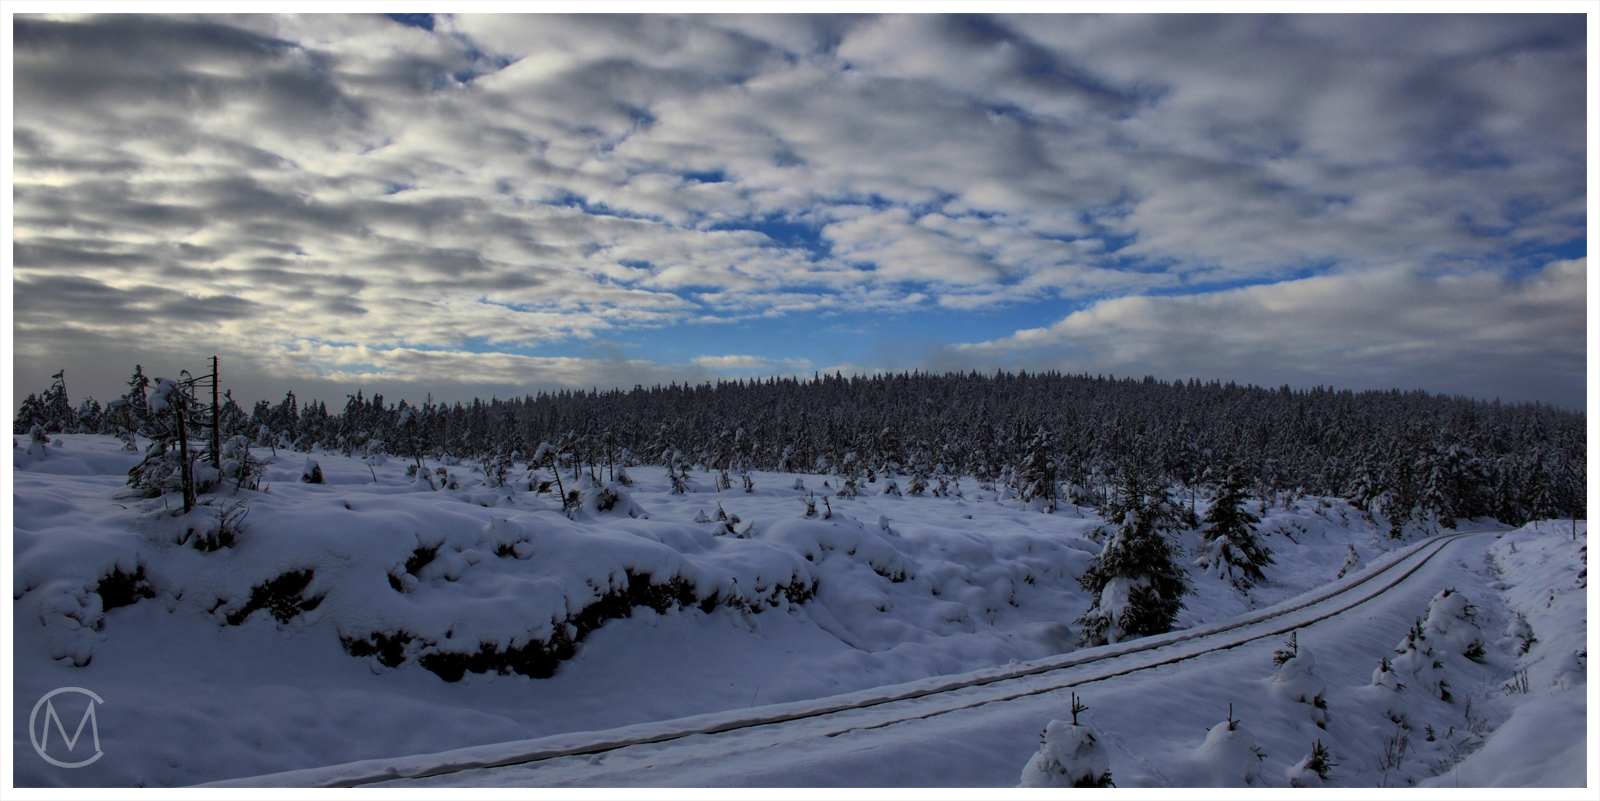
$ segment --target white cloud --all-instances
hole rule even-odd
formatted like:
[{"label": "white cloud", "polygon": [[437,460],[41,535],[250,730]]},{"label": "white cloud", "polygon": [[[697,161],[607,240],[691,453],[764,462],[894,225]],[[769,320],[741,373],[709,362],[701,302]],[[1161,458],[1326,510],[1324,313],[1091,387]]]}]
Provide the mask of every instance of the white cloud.
[{"label": "white cloud", "polygon": [[702,356],[692,359],[690,364],[710,370],[722,372],[729,371],[744,371],[759,372],[763,374],[775,372],[795,372],[811,370],[814,365],[807,359],[774,359],[745,355],[725,355],[723,356]]}]

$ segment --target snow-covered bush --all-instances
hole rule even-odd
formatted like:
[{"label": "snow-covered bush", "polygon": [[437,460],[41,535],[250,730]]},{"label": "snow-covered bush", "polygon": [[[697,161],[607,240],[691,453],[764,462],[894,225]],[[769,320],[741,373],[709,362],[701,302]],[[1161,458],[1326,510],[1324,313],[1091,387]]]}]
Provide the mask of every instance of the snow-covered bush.
[{"label": "snow-covered bush", "polygon": [[919,497],[928,491],[928,483],[927,478],[923,471],[919,468],[913,468],[906,492],[911,496],[915,497]]},{"label": "snow-covered bush", "polygon": [[128,486],[141,496],[153,498],[171,492],[182,492],[181,453],[171,445],[166,437],[156,437],[146,447],[143,460],[129,471]]},{"label": "snow-covered bush", "polygon": [[324,479],[320,464],[316,461],[308,457],[305,461],[301,476],[301,481],[310,484],[320,484],[324,483]]},{"label": "snow-covered bush", "polygon": [[615,483],[592,486],[582,492],[580,509],[590,515],[606,515],[625,516],[629,518],[649,518],[648,513],[623,489]]},{"label": "snow-covered bush", "polygon": [[29,430],[29,443],[26,449],[27,455],[42,458],[47,457],[47,450],[46,446],[50,443],[50,439],[44,429],[42,424],[34,423]]},{"label": "snow-covered bush", "polygon": [[1275,653],[1274,662],[1279,668],[1268,684],[1272,695],[1309,707],[1307,712],[1312,722],[1319,728],[1325,729],[1328,721],[1328,705],[1325,699],[1326,685],[1324,681],[1313,674],[1316,659],[1310,649],[1299,646],[1296,634],[1291,634],[1287,647]]},{"label": "snow-covered bush", "polygon": [[1088,709],[1072,694],[1072,721],[1051,720],[1041,735],[1041,746],[1024,767],[1018,787],[1086,787],[1095,788],[1114,787],[1111,774],[1109,753],[1092,727],[1079,722],[1078,715]]},{"label": "snow-covered bush", "polygon": [[853,473],[845,476],[839,488],[834,493],[836,497],[847,498],[854,498],[860,496],[859,478]]},{"label": "snow-covered bush", "polygon": [[1484,657],[1484,644],[1481,632],[1475,624],[1475,608],[1464,595],[1453,588],[1447,588],[1436,594],[1430,603],[1423,631],[1428,640],[1453,652],[1481,662]]},{"label": "snow-covered bush", "polygon": [[1335,579],[1341,579],[1360,567],[1360,558],[1353,544],[1347,544],[1346,557]]},{"label": "snow-covered bush", "polygon": [[1516,656],[1521,656],[1527,654],[1531,647],[1538,642],[1525,614],[1518,612],[1508,624],[1505,633],[1505,637],[1497,641],[1497,646],[1503,650]]},{"label": "snow-covered bush", "polygon": [[1186,757],[1189,779],[1184,783],[1192,786],[1225,787],[1255,786],[1260,780],[1261,764],[1267,756],[1240,721],[1233,719],[1230,704],[1229,718],[1210,728],[1203,743]]},{"label": "snow-covered bush", "polygon": [[1380,713],[1397,725],[1406,725],[1409,706],[1401,692],[1406,688],[1389,657],[1381,657],[1379,664],[1372,674],[1370,686],[1364,689],[1367,695],[1374,700]]},{"label": "snow-covered bush", "polygon": [[237,435],[222,443],[221,452],[221,479],[233,482],[235,489],[257,490],[260,478],[265,474],[266,464],[254,458],[251,452],[251,444],[248,437]]},{"label": "snow-covered bush", "polygon": [[1319,739],[1314,742],[1311,752],[1298,763],[1289,769],[1286,776],[1290,786],[1298,788],[1326,786],[1331,777],[1332,768],[1338,766],[1331,761],[1331,754]]},{"label": "snow-covered bush", "polygon": [[1427,635],[1429,631],[1419,617],[1401,643],[1396,646],[1392,669],[1399,675],[1412,677],[1417,685],[1427,687],[1442,700],[1451,701],[1451,695],[1448,690],[1448,683],[1443,677],[1444,664],[1435,655],[1433,646],[1429,641]]},{"label": "snow-covered bush", "polygon": [[186,544],[202,552],[207,552],[234,547],[242,530],[243,522],[250,510],[243,499],[232,503],[224,501],[219,503],[214,497],[197,506],[193,512],[185,517],[185,529],[179,544]]}]

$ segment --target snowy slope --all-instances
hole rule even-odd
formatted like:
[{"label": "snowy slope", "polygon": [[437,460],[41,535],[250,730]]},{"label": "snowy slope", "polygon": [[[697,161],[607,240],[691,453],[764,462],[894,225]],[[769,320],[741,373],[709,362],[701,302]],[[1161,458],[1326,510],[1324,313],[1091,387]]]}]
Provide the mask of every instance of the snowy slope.
[{"label": "snowy slope", "polygon": [[[383,786],[1004,786],[1028,779],[1039,747],[1039,733],[1067,716],[1069,685],[1089,705],[1081,719],[1108,751],[1106,764],[1118,787],[1220,786],[1287,787],[1291,776],[1316,787],[1302,766],[1318,742],[1327,747],[1333,765],[1327,784],[1342,787],[1405,787],[1449,768],[1483,733],[1491,733],[1485,754],[1515,759],[1484,768],[1479,785],[1583,785],[1586,745],[1566,727],[1545,734],[1516,725],[1516,717],[1545,703],[1518,703],[1496,680],[1513,665],[1509,657],[1486,654],[1481,664],[1455,653],[1449,632],[1470,633],[1445,619],[1492,625],[1499,614],[1491,572],[1467,561],[1495,542],[1492,532],[1453,542],[1404,581],[1349,611],[1296,629],[1300,655],[1322,688],[1327,708],[1321,716],[1283,690],[1285,668],[1272,668],[1277,638],[1204,654],[1184,663],[1130,672],[1129,656],[1054,673],[1059,690],[995,703],[951,703],[951,711],[906,709],[896,725],[882,706],[840,714],[830,721],[809,720],[485,770],[458,771],[419,780],[386,782]],[[1395,666],[1404,675],[1398,691],[1379,682],[1366,658],[1396,655],[1390,636],[1403,640],[1419,613],[1440,668]],[[1475,596],[1489,601],[1461,619],[1459,599]],[[432,759],[493,759],[495,748]],[[622,731],[589,736],[591,743],[627,734]],[[1580,721],[1586,712],[1581,698],[1571,699]],[[1439,680],[1453,693],[1448,701],[1438,696]],[[377,764],[351,769],[373,775]]]},{"label": "snowy slope", "polygon": [[[831,492],[827,477],[755,473],[756,492],[712,492],[709,476],[689,495],[673,495],[661,470],[635,467],[624,501],[602,512],[590,487],[588,508],[568,520],[550,496],[485,485],[469,466],[449,466],[459,490],[407,479],[403,463],[314,453],[328,483],[302,484],[305,454],[281,453],[267,474],[267,491],[222,495],[184,518],[163,511],[164,502],[119,498],[126,471],[138,459],[109,437],[63,436],[41,456],[14,449],[13,600],[14,781],[20,785],[173,785],[614,727],[816,698],[1068,653],[1077,641],[1069,623],[1089,605],[1075,581],[1099,548],[1083,536],[1100,522],[1087,510],[1032,513],[965,482],[963,499],[875,494],[831,499],[832,518],[806,517],[802,497]],[[1179,628],[1208,625],[1288,598],[1334,579],[1353,547],[1361,564],[1386,562],[1394,545],[1340,501],[1301,500],[1293,509],[1271,509],[1261,525],[1279,563],[1266,569],[1270,583],[1243,596],[1222,581],[1197,574]],[[105,758],[81,770],[59,770],[37,758],[26,735],[31,701],[61,685],[89,688],[106,700],[97,717]],[[206,551],[194,548],[239,501],[248,509],[232,546]],[[741,520],[730,529],[716,518],[719,506]]]}]

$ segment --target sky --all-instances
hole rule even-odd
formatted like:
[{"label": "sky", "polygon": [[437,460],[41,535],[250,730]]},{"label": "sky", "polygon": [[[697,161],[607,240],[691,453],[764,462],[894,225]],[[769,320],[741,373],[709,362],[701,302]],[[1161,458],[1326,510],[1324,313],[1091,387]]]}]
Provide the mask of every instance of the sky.
[{"label": "sky", "polygon": [[1588,22],[1584,15],[383,15],[38,15],[12,17],[12,405],[64,367],[71,400],[118,397],[137,362],[151,375],[206,371],[214,353],[238,399],[323,398],[333,408],[358,389],[418,401],[813,373],[1021,369],[1363,390],[1401,388],[1585,408]]}]

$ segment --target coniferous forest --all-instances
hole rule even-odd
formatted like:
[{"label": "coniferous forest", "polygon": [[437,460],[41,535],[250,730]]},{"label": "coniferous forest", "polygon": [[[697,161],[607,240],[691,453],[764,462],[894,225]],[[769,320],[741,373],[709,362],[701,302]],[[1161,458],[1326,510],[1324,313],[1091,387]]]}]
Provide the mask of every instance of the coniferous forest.
[{"label": "coniferous forest", "polygon": [[[949,492],[964,479],[1011,488],[1023,500],[1102,507],[1115,501],[1119,478],[1131,470],[1156,478],[1180,502],[1196,488],[1219,489],[1228,479],[1268,505],[1306,495],[1339,496],[1388,520],[1397,537],[1405,525],[1453,528],[1457,519],[1491,517],[1514,526],[1532,519],[1585,516],[1586,415],[1536,403],[1506,404],[1425,392],[1271,389],[1247,385],[1002,371],[992,374],[964,373],[761,379],[603,391],[558,391],[469,403],[393,402],[358,391],[332,411],[324,400],[301,403],[291,391],[278,405],[258,400],[248,412],[227,393],[216,414],[221,436],[289,450],[393,455],[425,463],[474,463],[503,480],[520,466],[551,466],[598,475],[621,466],[647,464],[699,470],[834,473],[856,480],[903,476],[912,494]],[[29,394],[16,415],[13,432],[84,433],[150,437],[162,445],[174,437],[169,417],[151,411],[152,380],[136,367],[126,394],[104,406],[90,398],[73,407],[61,373],[43,394]],[[202,398],[190,397],[199,417],[209,414]]]}]

